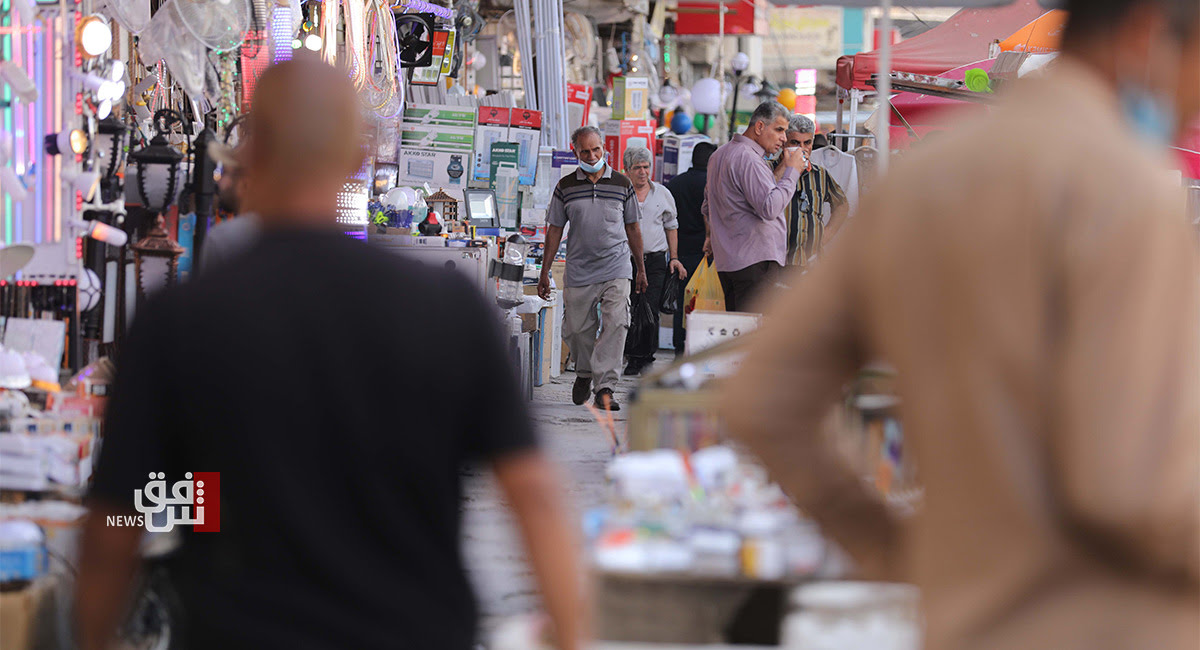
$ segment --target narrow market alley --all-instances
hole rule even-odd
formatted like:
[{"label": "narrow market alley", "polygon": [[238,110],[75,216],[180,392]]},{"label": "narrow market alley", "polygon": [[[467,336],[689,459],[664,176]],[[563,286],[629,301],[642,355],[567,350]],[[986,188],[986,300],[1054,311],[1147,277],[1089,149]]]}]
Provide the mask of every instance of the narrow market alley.
[{"label": "narrow market alley", "polygon": [[[464,490],[464,519],[463,538],[465,560],[480,602],[482,641],[505,618],[536,610],[537,597],[532,575],[525,561],[518,534],[489,472],[481,467],[472,469]],[[611,445],[607,434],[596,422],[586,407],[572,405],[570,393],[575,373],[567,372],[535,389],[532,410],[544,445],[559,468],[569,501],[577,520],[587,509],[602,504],[605,492],[604,466],[611,457]],[[613,414],[619,433],[624,435],[625,420],[628,413],[629,393],[637,384],[636,379],[622,377],[616,396],[623,410]],[[661,351],[659,357],[671,355],[666,351]]]}]

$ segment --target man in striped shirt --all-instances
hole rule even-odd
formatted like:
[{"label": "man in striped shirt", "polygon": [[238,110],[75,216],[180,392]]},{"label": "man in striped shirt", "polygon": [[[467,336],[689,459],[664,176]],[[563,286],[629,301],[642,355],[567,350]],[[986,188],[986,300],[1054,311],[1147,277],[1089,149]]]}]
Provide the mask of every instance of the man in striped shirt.
[{"label": "man in striped shirt", "polygon": [[[788,227],[787,265],[805,267],[820,254],[824,242],[831,240],[845,222],[848,212],[848,200],[842,188],[827,170],[810,162],[807,170],[801,174],[797,189],[792,198],[785,213]],[[808,160],[813,148],[815,125],[810,118],[800,115],[793,115],[789,121],[786,147],[800,147]],[[777,176],[782,175],[782,164],[776,171]]]},{"label": "man in striped shirt", "polygon": [[550,269],[567,223],[571,223],[564,280],[564,338],[575,360],[577,377],[572,394],[575,405],[582,405],[594,391],[596,407],[620,410],[613,395],[620,373],[630,316],[631,277],[637,292],[645,292],[648,285],[644,262],[638,203],[631,181],[605,161],[602,136],[597,128],[588,126],[576,130],[572,136],[572,145],[580,163],[578,171],[561,179],[553,194],[547,214],[546,250],[538,290],[543,299],[550,297]]}]

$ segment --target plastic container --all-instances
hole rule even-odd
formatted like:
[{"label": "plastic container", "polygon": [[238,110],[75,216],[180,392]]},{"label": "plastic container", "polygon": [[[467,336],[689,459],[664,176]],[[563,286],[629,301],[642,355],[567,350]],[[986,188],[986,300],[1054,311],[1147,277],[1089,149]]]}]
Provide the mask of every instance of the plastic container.
[{"label": "plastic container", "polygon": [[822,582],[799,587],[793,593],[790,600],[790,611],[782,626],[781,647],[790,650],[845,650],[849,648],[869,648],[873,650],[918,650],[921,646],[921,629],[919,609],[919,590],[914,586],[905,584],[858,582]]},{"label": "plastic container", "polygon": [[32,521],[21,519],[16,519],[0,522],[0,583],[35,580],[48,571],[48,555],[45,543],[45,537],[40,527]]}]

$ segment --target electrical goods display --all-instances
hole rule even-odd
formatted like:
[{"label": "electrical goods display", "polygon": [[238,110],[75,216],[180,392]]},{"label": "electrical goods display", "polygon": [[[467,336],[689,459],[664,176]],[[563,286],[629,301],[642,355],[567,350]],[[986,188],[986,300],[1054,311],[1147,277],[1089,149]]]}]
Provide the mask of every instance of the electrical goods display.
[{"label": "electrical goods display", "polygon": [[603,123],[602,130],[604,137],[604,147],[609,157],[607,162],[616,169],[621,169],[624,152],[631,147],[642,147],[654,152],[656,138],[654,125],[644,120],[611,120]]},{"label": "electrical goods display", "polygon": [[444,188],[449,195],[460,200],[468,179],[468,169],[475,157],[475,112],[468,108],[434,105],[411,104],[405,111],[400,127],[399,166],[397,182],[402,185],[420,185],[427,184]]},{"label": "electrical goods display", "polygon": [[488,181],[491,170],[490,155],[493,144],[500,142],[509,142],[508,137],[511,109],[500,107],[479,107],[475,136],[476,144],[472,178],[478,181]]},{"label": "electrical goods display", "polygon": [[649,79],[645,77],[630,77],[623,76],[614,78],[612,119],[617,120],[646,120],[649,116],[648,108],[649,92]]},{"label": "electrical goods display", "polygon": [[509,141],[518,144],[518,169],[520,173],[520,185],[533,185],[536,177],[537,161],[540,145],[542,122],[542,115],[540,111],[520,109],[512,109],[509,133]]}]

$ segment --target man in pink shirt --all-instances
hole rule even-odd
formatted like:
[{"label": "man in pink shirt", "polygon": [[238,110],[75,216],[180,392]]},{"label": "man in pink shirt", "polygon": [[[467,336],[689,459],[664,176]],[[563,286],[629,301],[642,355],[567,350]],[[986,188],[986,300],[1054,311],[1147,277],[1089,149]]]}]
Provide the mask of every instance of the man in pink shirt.
[{"label": "man in pink shirt", "polygon": [[778,102],[769,101],[761,104],[754,112],[745,133],[737,135],[715,152],[709,162],[705,199],[702,209],[708,230],[705,252],[711,252],[720,277],[728,311],[746,311],[756,293],[772,282],[785,263],[787,248],[787,228],[784,209],[796,189],[798,180],[805,167],[803,152],[797,148],[782,152],[785,170],[778,180],[766,158],[780,152],[786,141],[790,111]]}]

